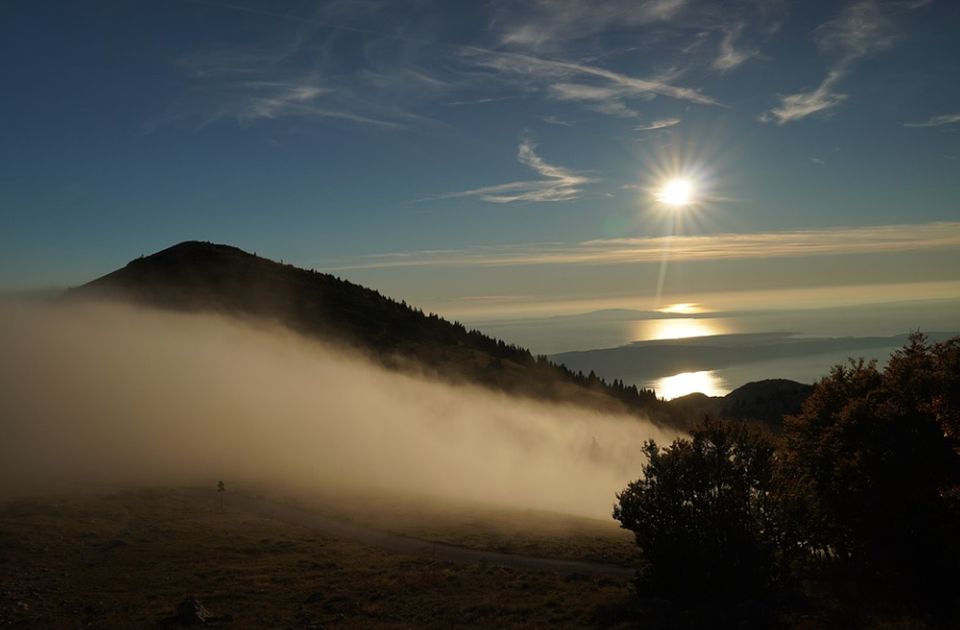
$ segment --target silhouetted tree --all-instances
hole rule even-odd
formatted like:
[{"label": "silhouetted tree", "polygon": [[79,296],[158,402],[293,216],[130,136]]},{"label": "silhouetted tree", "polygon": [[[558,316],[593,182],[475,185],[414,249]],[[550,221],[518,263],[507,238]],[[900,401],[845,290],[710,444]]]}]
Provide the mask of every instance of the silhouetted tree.
[{"label": "silhouetted tree", "polygon": [[956,486],[960,478],[960,460],[957,449],[958,360],[960,339],[930,346],[919,332],[901,349],[894,353],[883,372],[877,369],[875,362],[853,361],[835,367],[815,388],[799,415],[785,421],[784,475],[794,480],[795,498],[805,514],[807,543],[813,551],[849,569],[900,589],[911,587],[929,588],[922,582],[939,570],[956,571]]},{"label": "silhouetted tree", "polygon": [[777,439],[741,423],[706,422],[664,450],[648,441],[643,476],[618,494],[613,517],[633,533],[649,564],[645,585],[685,599],[756,597],[763,588],[789,577],[814,597],[835,601],[837,591],[847,593],[843,607],[860,601],[867,607],[851,613],[854,627],[879,611],[919,611],[944,627],[959,627],[953,577],[960,568],[960,347],[960,337],[932,345],[918,332],[879,370],[876,363],[857,359],[836,367],[817,384],[798,415],[785,419],[783,435]]},{"label": "silhouetted tree", "polygon": [[709,597],[755,593],[768,586],[774,574],[776,551],[782,543],[777,523],[773,473],[775,448],[770,436],[741,423],[728,423],[708,419],[692,432],[691,439],[676,439],[669,448],[661,449],[651,440],[643,448],[649,460],[643,469],[643,476],[618,494],[613,516],[625,528],[632,531],[650,569],[645,576],[650,586],[672,594],[693,593]]}]

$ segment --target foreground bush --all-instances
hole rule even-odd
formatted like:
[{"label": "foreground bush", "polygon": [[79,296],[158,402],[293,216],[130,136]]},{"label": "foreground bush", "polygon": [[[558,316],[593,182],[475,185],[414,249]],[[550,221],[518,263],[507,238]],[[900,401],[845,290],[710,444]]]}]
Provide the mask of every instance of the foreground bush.
[{"label": "foreground bush", "polygon": [[648,461],[643,470],[643,476],[617,495],[618,502],[613,514],[623,527],[632,531],[650,566],[647,576],[651,585],[667,592],[689,592],[721,596],[736,593],[755,593],[768,586],[773,574],[776,551],[781,542],[777,522],[773,488],[774,445],[768,436],[743,424],[708,421],[692,432],[691,439],[679,439],[666,449],[660,449],[652,440],[645,445]]},{"label": "foreground bush", "polygon": [[952,590],[960,562],[960,337],[932,345],[918,333],[882,369],[860,360],[836,367],[817,384],[798,417],[786,418],[783,435],[777,441],[742,424],[709,421],[664,450],[648,441],[643,476],[618,494],[613,517],[633,533],[649,564],[649,583],[672,597],[703,600],[703,595],[755,597],[778,578],[793,573],[827,600],[842,591],[849,600],[866,595],[879,605],[945,613],[949,619],[960,620]]},{"label": "foreground bush", "polygon": [[928,588],[922,582],[933,573],[957,568],[953,489],[960,480],[960,458],[957,451],[957,398],[960,394],[960,339],[930,346],[919,333],[893,355],[883,371],[861,360],[835,367],[828,376],[821,380],[797,417],[786,419],[782,462],[784,474],[797,482],[798,500],[806,504],[806,542],[812,552],[891,586]]}]

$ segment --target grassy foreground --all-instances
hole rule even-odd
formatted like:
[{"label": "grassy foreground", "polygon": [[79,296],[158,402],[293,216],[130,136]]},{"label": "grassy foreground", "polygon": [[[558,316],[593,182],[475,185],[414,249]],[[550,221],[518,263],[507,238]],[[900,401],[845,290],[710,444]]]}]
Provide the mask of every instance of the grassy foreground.
[{"label": "grassy foreground", "polygon": [[[309,529],[234,509],[227,494],[226,509],[220,512],[214,495],[182,490],[143,490],[110,494],[9,500],[0,504],[0,627],[119,628],[178,626],[170,619],[180,601],[195,597],[214,615],[232,617],[215,625],[229,628],[414,627],[581,627],[595,624],[597,611],[617,606],[629,596],[629,578],[594,577],[469,564],[446,563],[394,554],[321,535]],[[558,521],[556,516],[501,511],[485,521],[478,512],[457,510],[437,519],[439,508],[407,507],[386,529],[464,545],[535,554],[599,560],[623,543],[623,532],[575,519]],[[387,513],[357,511],[357,521],[384,524]]]},{"label": "grassy foreground", "polygon": [[440,500],[426,496],[369,492],[361,492],[288,496],[285,500],[290,504],[363,526],[408,537],[482,550],[560,559],[603,563],[635,568],[642,562],[633,534],[623,529],[611,518],[601,520],[533,509],[524,509],[496,506],[480,502]]}]

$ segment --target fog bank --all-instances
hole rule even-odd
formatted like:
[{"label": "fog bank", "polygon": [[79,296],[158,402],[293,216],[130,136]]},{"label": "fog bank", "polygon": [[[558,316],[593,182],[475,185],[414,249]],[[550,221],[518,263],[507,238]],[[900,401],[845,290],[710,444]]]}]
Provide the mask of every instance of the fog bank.
[{"label": "fog bank", "polygon": [[470,386],[455,386],[388,371],[365,360],[282,329],[210,315],[178,314],[100,303],[46,305],[21,301],[0,304],[0,492],[7,495],[73,484],[164,485],[185,483],[280,484],[310,489],[391,489],[608,518],[615,493],[640,474],[642,441],[651,438],[667,443],[674,435],[633,417],[605,415],[577,408],[515,398]]}]

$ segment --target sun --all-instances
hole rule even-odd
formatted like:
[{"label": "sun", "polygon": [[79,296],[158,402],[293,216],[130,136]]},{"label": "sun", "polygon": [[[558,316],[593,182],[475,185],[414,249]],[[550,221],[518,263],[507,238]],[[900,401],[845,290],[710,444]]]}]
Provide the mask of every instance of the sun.
[{"label": "sun", "polygon": [[694,201],[694,188],[691,180],[684,178],[675,178],[665,182],[655,195],[657,200],[662,203],[672,206],[679,207],[688,205]]}]

